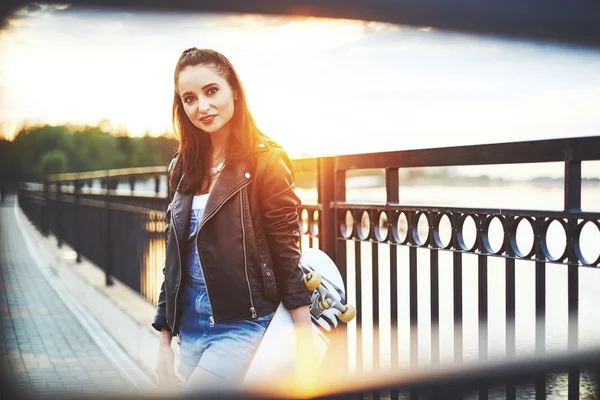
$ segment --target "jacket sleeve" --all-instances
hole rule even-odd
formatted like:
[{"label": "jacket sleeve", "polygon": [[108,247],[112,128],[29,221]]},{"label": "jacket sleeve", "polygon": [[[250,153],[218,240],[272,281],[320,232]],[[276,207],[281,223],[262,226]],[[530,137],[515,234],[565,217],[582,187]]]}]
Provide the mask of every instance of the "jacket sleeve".
[{"label": "jacket sleeve", "polygon": [[286,308],[293,309],[310,304],[311,291],[307,289],[303,281],[303,274],[300,267],[299,226],[298,208],[301,202],[294,191],[293,170],[291,161],[283,149],[274,147],[261,181],[260,200],[264,226],[274,264],[274,271],[279,285],[282,302]]},{"label": "jacket sleeve", "polygon": [[[166,306],[165,297],[164,282],[163,280],[159,297],[157,310],[155,314],[154,319],[152,323],[152,327],[158,331],[165,329],[171,331],[166,319],[166,315],[165,306]],[[164,268],[163,273],[164,275]]]},{"label": "jacket sleeve", "polygon": [[[163,281],[161,287],[159,296],[157,309],[152,323],[152,327],[158,331],[160,331],[163,329],[171,330],[168,324],[166,317],[166,298],[164,277],[165,269],[163,266]],[[169,234],[170,218],[170,207],[171,203],[170,202],[165,215],[165,243],[167,242]],[[170,175],[174,163],[172,160],[168,169]],[[172,202],[172,194],[169,188],[169,201]],[[165,249],[169,247],[166,245]]]}]

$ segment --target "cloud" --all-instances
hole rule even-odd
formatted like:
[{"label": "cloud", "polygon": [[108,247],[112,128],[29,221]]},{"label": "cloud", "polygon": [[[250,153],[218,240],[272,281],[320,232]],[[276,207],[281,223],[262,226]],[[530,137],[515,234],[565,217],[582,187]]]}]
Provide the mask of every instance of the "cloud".
[{"label": "cloud", "polygon": [[68,4],[47,4],[31,3],[20,9],[17,9],[11,17],[17,19],[26,18],[30,18],[38,16],[42,14],[48,13],[52,13],[58,11],[62,11],[67,9],[71,6]]},{"label": "cloud", "polygon": [[67,4],[53,4],[49,5],[47,4],[31,3],[19,9],[18,9],[11,15],[5,18],[4,23],[0,25],[0,41],[6,32],[15,29],[27,27],[35,24],[35,20],[41,16],[55,13],[56,12],[61,12],[68,9],[71,5]]}]

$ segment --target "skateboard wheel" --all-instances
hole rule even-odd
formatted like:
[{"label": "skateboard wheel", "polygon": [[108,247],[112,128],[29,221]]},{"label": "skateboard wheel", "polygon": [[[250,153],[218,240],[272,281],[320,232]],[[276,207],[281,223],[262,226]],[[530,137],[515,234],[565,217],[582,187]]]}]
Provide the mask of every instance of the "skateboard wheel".
[{"label": "skateboard wheel", "polygon": [[314,271],[310,272],[304,276],[304,282],[306,286],[309,290],[314,290],[320,285],[321,281],[321,276],[318,272]]},{"label": "skateboard wheel", "polygon": [[354,306],[350,305],[346,305],[346,311],[342,313],[339,314],[339,318],[341,322],[347,323],[351,321],[356,315],[356,310]]}]

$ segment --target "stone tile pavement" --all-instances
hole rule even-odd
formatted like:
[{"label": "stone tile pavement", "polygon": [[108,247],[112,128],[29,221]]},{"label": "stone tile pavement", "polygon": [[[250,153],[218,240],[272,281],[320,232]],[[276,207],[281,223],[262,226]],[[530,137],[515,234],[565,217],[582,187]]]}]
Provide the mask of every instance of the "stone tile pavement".
[{"label": "stone tile pavement", "polygon": [[136,394],[134,386],[101,350],[68,307],[64,303],[40,271],[24,245],[22,233],[17,226],[12,201],[9,197],[0,207],[0,316],[1,320],[0,341],[0,364],[3,376],[0,385],[0,399],[8,398],[21,397],[62,397],[66,394],[73,394],[76,398],[89,395]]}]

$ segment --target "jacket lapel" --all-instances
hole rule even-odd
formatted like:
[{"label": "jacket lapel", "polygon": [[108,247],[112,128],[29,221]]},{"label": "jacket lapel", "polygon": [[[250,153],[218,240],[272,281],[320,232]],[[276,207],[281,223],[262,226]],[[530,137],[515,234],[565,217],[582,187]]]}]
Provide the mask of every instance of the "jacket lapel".
[{"label": "jacket lapel", "polygon": [[176,191],[173,198],[172,205],[172,218],[176,229],[176,233],[178,237],[179,242],[182,243],[183,238],[187,233],[191,211],[191,207],[193,196],[192,194],[181,194],[180,192]]},{"label": "jacket lapel", "polygon": [[[248,171],[247,167],[241,162],[228,162],[215,183],[209,195],[203,216],[199,223],[200,227],[220,209],[222,205],[238,191],[252,182],[252,177]],[[181,243],[188,230],[192,202],[193,198],[193,194],[183,194],[176,191],[173,198],[172,206],[172,216],[178,238]]]},{"label": "jacket lapel", "polygon": [[245,165],[241,162],[230,162],[232,163],[227,163],[221,174],[217,179],[209,195],[204,213],[199,226],[201,227],[205,221],[212,217],[225,202],[234,195],[237,191],[251,183],[252,178]]}]

